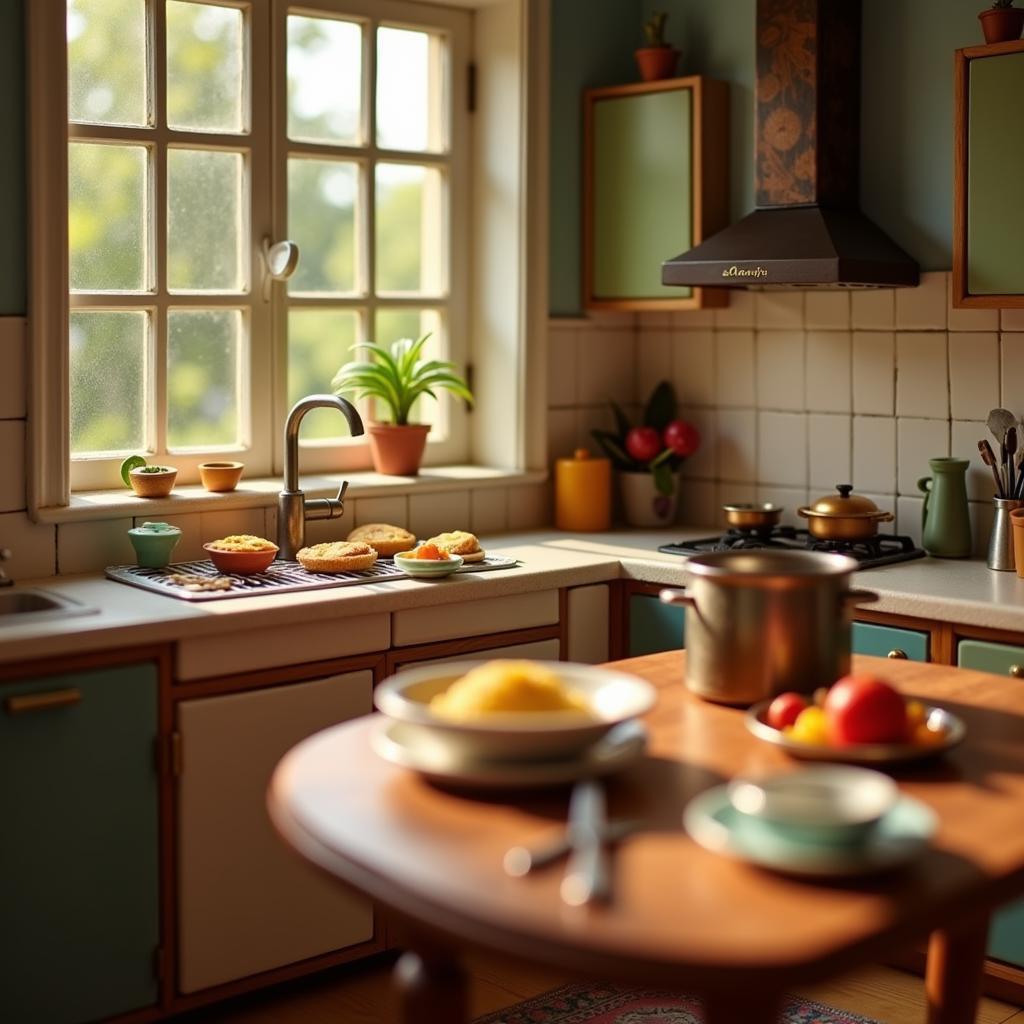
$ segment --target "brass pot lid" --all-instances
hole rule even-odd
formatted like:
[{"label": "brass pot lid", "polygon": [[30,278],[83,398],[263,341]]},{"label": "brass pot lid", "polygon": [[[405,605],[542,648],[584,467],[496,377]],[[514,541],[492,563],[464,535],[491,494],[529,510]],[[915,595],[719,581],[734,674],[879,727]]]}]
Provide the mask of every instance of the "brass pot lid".
[{"label": "brass pot lid", "polygon": [[809,508],[800,511],[805,514],[829,518],[875,518],[885,515],[871,499],[864,496],[852,494],[852,485],[844,484],[836,486],[838,494],[821,496]]}]

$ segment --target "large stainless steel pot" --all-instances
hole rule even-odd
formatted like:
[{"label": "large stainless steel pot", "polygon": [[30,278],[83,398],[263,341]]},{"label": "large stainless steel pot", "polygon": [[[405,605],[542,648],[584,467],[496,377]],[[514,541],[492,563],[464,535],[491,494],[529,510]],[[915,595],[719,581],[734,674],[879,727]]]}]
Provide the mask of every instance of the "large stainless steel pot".
[{"label": "large stainless steel pot", "polygon": [[808,692],[831,683],[850,670],[851,606],[878,600],[874,592],[849,589],[849,578],[859,565],[847,556],[812,552],[758,550],[718,552],[690,558],[685,566],[690,576],[686,593],[670,590],[661,591],[662,602],[686,605],[686,686],[705,700],[745,706],[788,690]]}]

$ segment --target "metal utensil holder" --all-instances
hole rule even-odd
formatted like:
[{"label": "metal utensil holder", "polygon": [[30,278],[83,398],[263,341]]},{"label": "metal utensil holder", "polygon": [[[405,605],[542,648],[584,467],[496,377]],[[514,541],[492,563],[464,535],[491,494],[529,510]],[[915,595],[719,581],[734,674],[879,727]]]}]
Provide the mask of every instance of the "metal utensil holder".
[{"label": "metal utensil holder", "polygon": [[1000,571],[1015,571],[1014,538],[1010,512],[1024,506],[1024,500],[1008,498],[993,498],[994,516],[989,541],[987,564],[989,569]]}]

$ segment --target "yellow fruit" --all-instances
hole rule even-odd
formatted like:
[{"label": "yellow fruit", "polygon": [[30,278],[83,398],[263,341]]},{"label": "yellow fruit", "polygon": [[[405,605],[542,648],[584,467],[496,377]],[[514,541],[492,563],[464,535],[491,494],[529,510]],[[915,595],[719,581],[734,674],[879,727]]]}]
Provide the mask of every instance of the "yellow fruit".
[{"label": "yellow fruit", "polygon": [[908,730],[912,735],[917,727],[925,722],[926,710],[924,704],[917,700],[909,700],[906,706],[906,713]]},{"label": "yellow fruit", "polygon": [[792,727],[789,737],[796,741],[816,745],[825,745],[828,741],[828,724],[826,715],[823,709],[816,706],[810,706],[801,712]]},{"label": "yellow fruit", "polygon": [[946,735],[944,730],[940,728],[936,729],[929,728],[927,724],[922,723],[917,725],[912,734],[912,741],[915,745],[924,746],[933,746],[942,744],[946,740]]}]

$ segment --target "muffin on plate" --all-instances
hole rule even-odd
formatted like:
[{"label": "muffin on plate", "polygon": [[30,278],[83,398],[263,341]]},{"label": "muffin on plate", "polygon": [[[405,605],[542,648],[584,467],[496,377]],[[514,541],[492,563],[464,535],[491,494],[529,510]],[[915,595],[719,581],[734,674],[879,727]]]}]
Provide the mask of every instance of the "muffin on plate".
[{"label": "muffin on plate", "polygon": [[380,556],[389,557],[397,553],[410,549],[415,543],[416,537],[407,530],[398,526],[381,523],[373,523],[360,526],[351,531],[347,539],[351,542],[362,542],[368,544],[375,549]]},{"label": "muffin on plate", "polygon": [[307,571],[324,573],[356,571],[370,568],[375,562],[378,556],[377,551],[367,543],[360,542],[338,541],[317,544],[300,549],[296,555],[296,559]]},{"label": "muffin on plate", "polygon": [[429,539],[426,543],[435,545],[461,557],[464,563],[481,562],[485,557],[485,551],[481,548],[477,537],[473,534],[466,531],[458,530],[439,534]]}]

